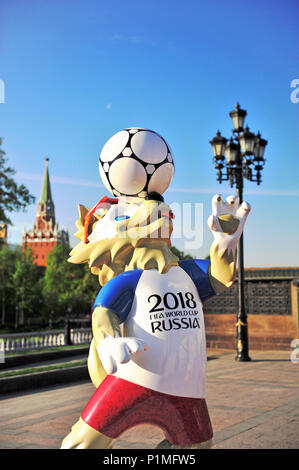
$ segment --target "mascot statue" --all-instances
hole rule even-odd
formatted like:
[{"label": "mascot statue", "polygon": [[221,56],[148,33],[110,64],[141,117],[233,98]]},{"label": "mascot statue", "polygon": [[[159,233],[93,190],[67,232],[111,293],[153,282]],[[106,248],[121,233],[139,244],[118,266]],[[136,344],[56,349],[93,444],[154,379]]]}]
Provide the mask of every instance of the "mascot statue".
[{"label": "mascot statue", "polygon": [[209,447],[213,433],[205,398],[206,350],[203,310],[204,301],[228,288],[234,283],[236,268],[236,248],[251,206],[244,202],[240,205],[237,197],[229,196],[224,202],[218,194],[212,198],[212,214],[207,221],[214,238],[210,251],[210,260],[178,260],[171,250],[172,219],[174,215],[162,196],[172,180],[174,169],[172,152],[164,139],[153,131],[141,128],[129,128],[115,134],[104,146],[100,156],[100,172],[103,183],[114,197],[105,197],[90,210],[80,205],[76,237],[81,240],[70,253],[69,263],[88,263],[92,273],[98,277],[101,288],[95,300],[92,321],[93,336],[88,361],[89,374],[96,389],[77,422],[61,444],[63,449],[112,448],[114,441],[125,431],[139,424],[149,424],[157,426],[164,432],[165,438],[156,448],[188,448]]}]

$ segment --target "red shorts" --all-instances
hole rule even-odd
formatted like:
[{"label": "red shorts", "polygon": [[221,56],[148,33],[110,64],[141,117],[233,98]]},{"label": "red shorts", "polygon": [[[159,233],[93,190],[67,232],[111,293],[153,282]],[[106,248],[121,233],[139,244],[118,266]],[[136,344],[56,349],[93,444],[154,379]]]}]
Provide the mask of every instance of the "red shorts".
[{"label": "red shorts", "polygon": [[179,397],[158,392],[124,380],[118,377],[108,375],[94,394],[83,411],[81,418],[89,425],[108,437],[117,438],[128,429],[140,424],[151,424],[159,427],[163,430],[166,439],[174,445],[185,446],[204,442],[212,438],[213,432],[205,399],[197,398]]}]

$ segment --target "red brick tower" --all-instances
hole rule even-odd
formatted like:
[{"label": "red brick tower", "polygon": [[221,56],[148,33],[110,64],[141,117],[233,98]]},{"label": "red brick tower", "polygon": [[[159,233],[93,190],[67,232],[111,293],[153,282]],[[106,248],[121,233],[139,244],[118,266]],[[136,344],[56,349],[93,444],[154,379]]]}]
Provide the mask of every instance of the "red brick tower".
[{"label": "red brick tower", "polygon": [[47,256],[57,244],[67,244],[69,240],[68,232],[62,230],[58,231],[58,225],[55,220],[55,211],[54,204],[52,199],[50,183],[48,167],[49,158],[45,158],[46,164],[44,177],[41,194],[37,209],[36,222],[35,220],[33,230],[27,232],[24,228],[22,243],[22,249],[24,250],[29,247],[31,248],[33,255],[34,262],[39,266],[46,267]]}]

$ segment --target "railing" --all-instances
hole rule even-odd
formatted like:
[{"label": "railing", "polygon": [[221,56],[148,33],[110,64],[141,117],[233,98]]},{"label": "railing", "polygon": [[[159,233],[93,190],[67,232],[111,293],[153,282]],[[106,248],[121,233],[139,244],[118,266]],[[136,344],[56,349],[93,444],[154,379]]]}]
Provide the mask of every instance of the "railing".
[{"label": "railing", "polygon": [[[3,352],[16,352],[34,349],[42,349],[54,347],[64,346],[67,344],[65,336],[65,330],[53,330],[38,332],[34,332],[11,334],[0,334],[1,348]],[[91,328],[70,328],[70,338],[73,345],[90,343],[92,336],[92,332]]]},{"label": "railing", "polygon": [[91,328],[71,328],[71,343],[74,344],[81,344],[90,343],[92,339],[92,332]]}]

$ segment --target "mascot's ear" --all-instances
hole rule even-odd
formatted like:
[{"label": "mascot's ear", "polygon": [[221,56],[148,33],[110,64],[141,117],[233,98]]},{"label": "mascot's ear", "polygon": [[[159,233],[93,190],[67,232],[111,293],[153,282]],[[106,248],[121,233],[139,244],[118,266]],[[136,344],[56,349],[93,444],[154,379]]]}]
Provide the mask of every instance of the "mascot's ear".
[{"label": "mascot's ear", "polygon": [[[93,208],[89,210],[85,217],[84,226],[84,238],[83,240],[86,245],[87,241],[88,234],[89,236],[91,232],[90,228],[90,225],[95,217],[95,212],[98,208],[102,207],[103,208],[108,206],[108,208],[113,204],[117,204],[119,199],[115,198],[109,198],[105,195]],[[99,219],[98,215],[96,218]]]},{"label": "mascot's ear", "polygon": [[152,200],[162,202],[164,202],[164,200],[163,196],[159,193],[155,191],[153,191],[148,193],[145,199],[148,200]]},{"label": "mascot's ear", "polygon": [[[79,218],[76,222],[76,227],[77,225],[78,230],[74,235],[74,236],[82,241],[84,238],[84,233],[85,223],[86,217],[89,212],[89,209],[83,205],[79,204],[78,206]],[[101,218],[97,213],[94,213],[91,218],[90,220],[90,224],[91,226]]]}]

